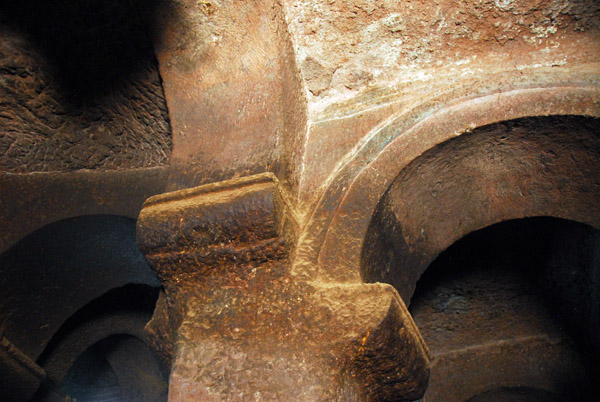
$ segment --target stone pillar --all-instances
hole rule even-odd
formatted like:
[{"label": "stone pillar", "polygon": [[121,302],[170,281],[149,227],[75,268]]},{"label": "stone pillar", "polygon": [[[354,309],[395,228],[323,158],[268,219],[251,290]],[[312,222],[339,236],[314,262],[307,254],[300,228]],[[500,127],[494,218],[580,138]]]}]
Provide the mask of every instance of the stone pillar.
[{"label": "stone pillar", "polygon": [[290,274],[290,256],[293,245],[293,226],[278,192],[276,179],[270,174],[262,174],[156,196],[147,200],[138,220],[138,243],[166,289],[147,331],[153,336],[156,349],[171,366],[169,401],[230,401],[411,400],[419,398],[426,388],[429,374],[429,363],[424,342],[397,292],[389,285],[319,283],[302,280]]}]

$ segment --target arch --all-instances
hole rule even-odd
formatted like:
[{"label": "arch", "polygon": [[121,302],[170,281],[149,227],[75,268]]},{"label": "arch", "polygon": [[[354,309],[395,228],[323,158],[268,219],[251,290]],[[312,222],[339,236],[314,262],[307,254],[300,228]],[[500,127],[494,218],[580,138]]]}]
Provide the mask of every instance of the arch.
[{"label": "arch", "polygon": [[66,320],[60,328],[54,335],[36,362],[46,371],[48,377],[59,385],[75,361],[84,351],[96,343],[112,336],[121,335],[131,336],[142,340],[146,338],[143,331],[146,324],[150,321],[157,301],[159,290],[144,284],[131,284],[112,289],[84,306]]},{"label": "arch", "polygon": [[114,386],[107,390],[113,393],[120,392],[126,400],[146,400],[159,401],[167,399],[167,376],[168,368],[163,366],[149,344],[144,329],[152,317],[159,291],[147,285],[131,284],[110,291],[86,305],[67,320],[55,334],[38,360],[38,364],[45,370],[47,378],[33,400],[45,400],[55,393],[78,397],[107,387],[94,388],[92,380],[95,372],[102,377],[109,371],[118,382],[118,387]]},{"label": "arch", "polygon": [[4,335],[32,359],[36,361],[52,337],[66,320],[84,306],[112,289],[131,284],[141,284],[156,288],[161,286],[137,246],[135,234],[135,219],[112,215],[92,215],[67,219],[48,225],[30,234],[0,256],[0,291],[2,298],[0,305],[0,318],[4,325]]},{"label": "arch", "polygon": [[600,119],[576,116],[551,116],[519,119],[484,126],[432,148],[413,161],[401,171],[379,202],[364,238],[361,260],[361,278],[368,282],[385,282],[393,284],[405,301],[410,300],[417,280],[433,260],[453,243],[467,234],[502,221],[541,215],[568,219],[600,228]]},{"label": "arch", "polygon": [[410,311],[429,348],[432,358],[432,381],[423,401],[445,400],[460,402],[493,387],[533,387],[551,391],[573,400],[588,400],[599,393],[597,380],[600,320],[598,301],[600,294],[600,230],[573,221],[550,217],[533,217],[501,222],[470,233],[451,245],[433,261],[419,280],[415,294],[411,300]]},{"label": "arch", "polygon": [[[167,384],[154,356],[145,343],[137,337],[129,335],[112,335],[91,346],[82,353],[69,371],[61,388],[64,393],[77,400],[102,401],[108,399],[112,400],[161,402],[167,400]],[[102,381],[98,381],[98,377],[103,377]]]},{"label": "arch", "polygon": [[426,151],[444,142],[470,132],[477,128],[503,121],[533,116],[572,115],[600,117],[600,90],[594,86],[565,85],[560,87],[522,88],[461,100],[420,120],[408,129],[401,129],[403,122],[400,117],[391,120],[386,126],[374,133],[337,173],[326,189],[299,238],[294,269],[296,274],[308,276],[325,281],[348,282],[362,282],[360,271],[362,250],[371,219],[381,199],[402,170]]}]

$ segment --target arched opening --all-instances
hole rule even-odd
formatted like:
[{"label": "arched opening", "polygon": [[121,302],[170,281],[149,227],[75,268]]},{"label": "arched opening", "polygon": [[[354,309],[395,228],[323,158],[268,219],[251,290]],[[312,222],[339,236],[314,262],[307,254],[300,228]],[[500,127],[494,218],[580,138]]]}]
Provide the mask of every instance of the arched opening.
[{"label": "arched opening", "polygon": [[[442,108],[438,102],[427,103],[410,119],[402,113],[380,127],[375,127],[355,151],[349,154],[324,184],[325,188],[300,234],[293,269],[299,274],[313,272],[324,280],[356,283],[374,280],[365,275],[365,249],[370,248],[368,234],[375,213],[386,193],[394,183],[400,173],[417,160],[446,142],[453,142],[489,127],[500,126],[505,122],[557,120],[576,123],[570,128],[579,137],[578,131],[588,136],[598,132],[597,128],[586,128],[585,120],[592,123],[598,116],[598,93],[594,86],[583,86],[572,81],[574,76],[570,73],[556,81],[556,85],[537,87],[541,81],[536,78],[531,87],[516,85],[514,89],[506,90],[504,81],[493,93],[481,94],[477,91],[472,92],[474,97],[458,98]],[[398,289],[403,297],[411,290]],[[589,218],[583,222],[592,224]],[[532,130],[540,128],[533,124]]]},{"label": "arched opening", "polygon": [[[598,288],[598,230],[600,223],[600,119],[580,116],[547,116],[522,118],[483,126],[433,147],[404,167],[379,199],[362,243],[360,270],[362,281],[392,283],[404,300],[433,355],[431,378],[425,401],[463,402],[494,389],[529,388],[571,400],[579,395],[585,400],[598,391],[592,381],[598,374],[600,292]],[[454,253],[460,247],[463,254]]]},{"label": "arched opening", "polygon": [[600,227],[600,119],[578,116],[550,116],[518,119],[484,126],[445,142],[425,152],[400,172],[378,203],[363,242],[361,253],[361,275],[364,282],[383,282],[393,284],[405,301],[410,300],[417,280],[435,258],[457,240],[474,231],[502,221],[535,216],[554,216]]},{"label": "arched opening", "polygon": [[53,337],[37,362],[46,372],[46,381],[34,397],[32,401],[50,401],[54,397],[69,397],[84,401],[98,401],[107,399],[121,401],[164,401],[167,397],[167,375],[168,367],[164,367],[157,356],[147,344],[147,338],[144,328],[151,318],[157,301],[159,290],[145,285],[127,285],[121,288],[113,289],[84,307],[66,321]]},{"label": "arched opening", "polygon": [[67,219],[48,225],[28,235],[13,247],[0,256],[0,291],[3,296],[0,308],[0,318],[4,323],[4,335],[32,359],[37,360],[51,338],[67,319],[88,303],[113,289],[129,284],[141,284],[159,288],[160,283],[151,270],[137,246],[135,234],[135,220],[115,215],[94,215]]},{"label": "arched opening", "polygon": [[62,392],[72,398],[85,401],[94,400],[121,400],[121,393],[118,380],[114,371],[106,360],[104,348],[99,344],[92,347],[87,350],[79,356],[69,371],[61,387]]},{"label": "arched opening", "polygon": [[[546,217],[536,217],[503,222],[468,234],[439,255],[419,280],[409,308],[432,354],[432,370],[430,386],[423,401],[466,401],[479,394],[477,401],[494,401],[502,395],[506,398],[513,393],[524,401],[589,400],[600,391],[596,383],[600,366],[600,301],[600,230],[572,221]],[[507,389],[520,387],[533,388],[531,392]]]},{"label": "arched opening", "polygon": [[114,335],[98,342],[83,352],[76,360],[67,373],[60,387],[62,393],[78,401],[85,401],[89,402],[98,401],[166,401],[167,388],[164,375],[152,353],[140,339],[127,335]]},{"label": "arched opening", "polygon": [[[49,401],[66,396],[61,388],[69,372],[77,378],[78,368],[88,367],[100,353],[111,369],[98,365],[94,372],[110,384],[112,371],[116,376],[123,401],[149,400],[156,401],[166,400],[166,367],[161,366],[148,346],[144,328],[152,317],[160,290],[160,283],[137,247],[135,220],[114,215],[95,215],[68,219],[51,224],[27,236],[0,257],[0,290],[3,296],[0,306],[0,318],[3,324],[3,336],[44,371],[44,379],[32,401]],[[133,378],[128,374],[136,361],[147,370]],[[31,395],[36,392],[35,388],[29,391]]]}]

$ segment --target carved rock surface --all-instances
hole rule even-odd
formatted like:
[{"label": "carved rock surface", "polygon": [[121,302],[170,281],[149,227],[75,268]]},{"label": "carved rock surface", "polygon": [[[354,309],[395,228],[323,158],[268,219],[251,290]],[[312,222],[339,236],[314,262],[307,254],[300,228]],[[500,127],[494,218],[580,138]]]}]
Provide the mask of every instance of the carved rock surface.
[{"label": "carved rock surface", "polygon": [[363,400],[368,401],[416,399],[424,392],[429,374],[429,363],[426,347],[403,302],[391,286],[382,284],[354,285],[306,282],[290,274],[289,252],[281,198],[273,175],[263,174],[155,196],[147,201],[138,221],[138,242],[165,287],[165,296],[148,329],[157,339],[172,343],[173,348],[158,347],[162,358],[172,359],[169,399],[175,401],[212,400],[288,400],[292,394],[295,400]]},{"label": "carved rock surface", "polygon": [[73,2],[41,2],[27,0],[0,5],[0,170],[18,173],[62,171],[81,169],[120,169],[164,165],[169,161],[171,147],[170,126],[162,86],[149,37],[135,6],[132,2],[88,0]]},{"label": "carved rock surface", "polygon": [[[566,1],[546,0],[468,0],[464,1],[444,0],[435,1],[419,0],[398,1],[392,0],[284,0],[290,31],[308,95],[309,109],[317,114],[323,107],[350,98],[372,87],[383,87],[401,82],[427,81],[457,71],[470,75],[496,69],[535,65],[561,65],[570,60],[595,57],[584,48],[585,37],[598,38],[600,7],[598,2],[593,0]],[[315,74],[314,65],[319,65],[323,74]],[[325,79],[326,74],[333,75]]]}]

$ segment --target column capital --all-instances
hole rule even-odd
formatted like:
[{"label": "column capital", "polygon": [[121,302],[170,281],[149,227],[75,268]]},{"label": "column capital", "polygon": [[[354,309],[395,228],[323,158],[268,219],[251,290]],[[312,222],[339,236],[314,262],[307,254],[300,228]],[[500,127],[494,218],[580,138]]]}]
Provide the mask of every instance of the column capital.
[{"label": "column capital", "polygon": [[318,283],[299,279],[291,274],[285,208],[278,192],[276,179],[271,174],[262,174],[152,197],[146,202],[138,221],[138,243],[165,287],[166,301],[149,326],[149,332],[173,343],[170,397],[172,401],[211,400],[374,400],[415,400],[424,392],[428,381],[429,363],[424,342],[397,292],[390,285]]}]

